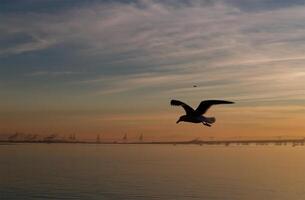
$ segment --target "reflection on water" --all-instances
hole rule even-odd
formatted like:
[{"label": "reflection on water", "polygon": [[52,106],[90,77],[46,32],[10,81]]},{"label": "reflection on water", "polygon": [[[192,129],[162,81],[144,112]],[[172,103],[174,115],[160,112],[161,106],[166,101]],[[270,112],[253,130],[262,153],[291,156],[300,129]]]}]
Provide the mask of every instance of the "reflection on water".
[{"label": "reflection on water", "polygon": [[305,147],[277,146],[241,146],[225,147],[221,146],[165,145],[123,145],[41,144],[21,144],[17,145],[0,145],[0,199],[167,199],[277,199],[305,199]]}]

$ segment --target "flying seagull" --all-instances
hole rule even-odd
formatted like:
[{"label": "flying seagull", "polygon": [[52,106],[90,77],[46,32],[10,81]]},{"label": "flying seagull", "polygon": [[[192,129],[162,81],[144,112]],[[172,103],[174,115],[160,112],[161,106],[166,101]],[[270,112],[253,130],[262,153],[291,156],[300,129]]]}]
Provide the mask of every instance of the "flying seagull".
[{"label": "flying seagull", "polygon": [[173,106],[182,106],[184,109],[186,113],[186,115],[184,115],[180,116],[180,117],[176,123],[178,123],[181,121],[189,122],[194,123],[204,123],[202,124],[210,127],[212,123],[213,123],[217,120],[213,117],[205,117],[203,116],[212,105],[223,104],[232,104],[235,102],[220,100],[208,100],[202,101],[199,105],[195,111],[192,107],[181,101],[177,100],[171,100],[170,104]]}]

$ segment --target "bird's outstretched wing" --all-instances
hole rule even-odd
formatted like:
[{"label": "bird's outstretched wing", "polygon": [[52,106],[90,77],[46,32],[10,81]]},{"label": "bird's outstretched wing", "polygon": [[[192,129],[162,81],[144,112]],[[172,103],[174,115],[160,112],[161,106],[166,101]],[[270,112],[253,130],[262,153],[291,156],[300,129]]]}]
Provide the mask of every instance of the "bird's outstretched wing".
[{"label": "bird's outstretched wing", "polygon": [[191,114],[195,112],[194,109],[185,103],[178,100],[171,100],[170,104],[173,106],[182,106],[184,109],[187,115],[190,114]]},{"label": "bird's outstretched wing", "polygon": [[207,101],[202,101],[199,105],[195,111],[197,114],[202,115],[213,105],[222,104],[232,104],[235,102],[220,100],[205,100]]}]

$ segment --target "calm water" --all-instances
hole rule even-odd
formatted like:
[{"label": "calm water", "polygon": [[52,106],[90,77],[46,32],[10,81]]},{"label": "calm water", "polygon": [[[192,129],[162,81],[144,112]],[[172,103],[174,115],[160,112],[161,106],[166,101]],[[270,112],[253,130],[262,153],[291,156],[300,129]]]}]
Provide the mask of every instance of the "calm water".
[{"label": "calm water", "polygon": [[108,199],[161,199],[167,200],[174,199],[226,199],[230,200],[247,199],[286,200],[305,199],[305,147],[277,146],[237,146],[229,147],[215,146],[211,147],[207,146],[135,145],[107,145],[21,144],[19,145],[0,145],[0,198],[5,200],[14,199]]}]

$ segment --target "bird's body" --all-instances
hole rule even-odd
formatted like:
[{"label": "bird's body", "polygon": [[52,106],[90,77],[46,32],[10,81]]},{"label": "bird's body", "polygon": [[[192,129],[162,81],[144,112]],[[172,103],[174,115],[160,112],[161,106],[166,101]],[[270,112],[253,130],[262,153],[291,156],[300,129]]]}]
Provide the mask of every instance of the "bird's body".
[{"label": "bird's body", "polygon": [[202,123],[205,125],[210,127],[216,120],[214,117],[206,117],[202,115],[213,105],[222,104],[232,104],[235,102],[220,100],[210,100],[202,101],[199,105],[195,111],[192,107],[191,107],[185,103],[178,100],[171,100],[171,105],[176,106],[182,106],[184,109],[186,113],[186,115],[182,115],[177,122],[178,123],[181,121],[193,123]]}]

